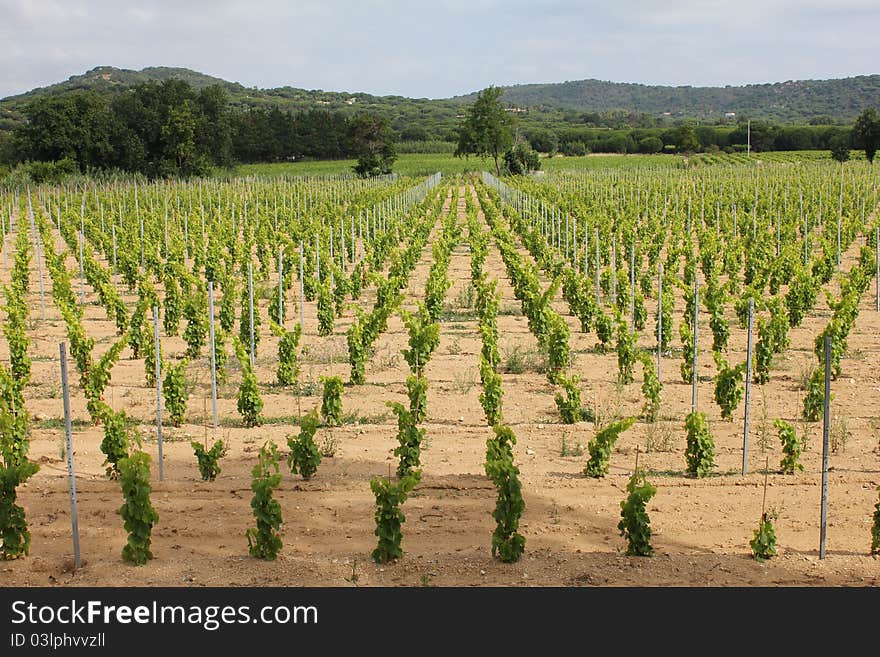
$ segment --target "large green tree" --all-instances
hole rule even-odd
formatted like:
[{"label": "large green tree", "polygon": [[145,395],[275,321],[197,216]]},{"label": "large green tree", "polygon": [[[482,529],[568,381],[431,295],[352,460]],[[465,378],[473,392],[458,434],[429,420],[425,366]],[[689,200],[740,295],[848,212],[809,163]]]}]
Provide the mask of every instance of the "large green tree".
[{"label": "large green tree", "polygon": [[60,96],[42,96],[35,99],[25,108],[26,123],[18,131],[19,157],[23,160],[53,161],[68,159],[75,161],[82,170],[101,167],[112,157],[111,135],[114,129],[114,121],[104,97],[92,91],[78,91]]},{"label": "large green tree", "polygon": [[497,176],[501,176],[500,159],[505,151],[512,145],[514,117],[505,110],[499,99],[504,90],[493,85],[480,92],[474,104],[468,108],[463,121],[459,128],[458,139],[455,156],[459,157],[472,155],[493,157]]},{"label": "large green tree", "polygon": [[369,114],[359,114],[353,118],[349,124],[349,138],[352,150],[357,158],[357,163],[353,168],[358,175],[365,176],[372,176],[391,173],[392,166],[397,156],[393,135],[388,120],[383,117]]},{"label": "large green tree", "polygon": [[877,150],[880,145],[880,118],[876,109],[870,108],[863,111],[861,115],[857,118],[853,128],[852,135],[854,145],[859,148],[863,148],[867,159],[872,163]]}]

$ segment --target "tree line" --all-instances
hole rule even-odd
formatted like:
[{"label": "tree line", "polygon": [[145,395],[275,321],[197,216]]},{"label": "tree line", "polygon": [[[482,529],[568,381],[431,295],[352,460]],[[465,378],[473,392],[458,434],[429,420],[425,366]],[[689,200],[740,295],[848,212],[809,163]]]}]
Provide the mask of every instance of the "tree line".
[{"label": "tree line", "polygon": [[[416,138],[418,130],[393,131],[388,118],[365,112],[355,114],[328,110],[283,110],[276,106],[240,108],[231,103],[224,87],[216,85],[196,90],[185,81],[145,82],[114,95],[85,90],[36,97],[24,107],[25,121],[12,132],[0,132],[0,164],[27,163],[29,177],[36,182],[81,172],[120,171],[154,177],[180,177],[208,174],[212,168],[227,168],[238,162],[275,162],[306,158],[325,159],[357,158],[356,172],[362,176],[389,173],[396,156],[395,137]],[[748,142],[752,151],[831,150],[837,159],[848,157],[849,148],[864,148],[869,161],[880,143],[880,121],[875,110],[865,110],[852,126],[815,125],[785,126],[756,121],[734,126],[686,125],[662,128],[642,127],[624,129],[522,126],[501,102],[502,89],[491,87],[481,92],[466,112],[454,135],[456,155],[479,154],[492,157],[500,174],[502,161],[509,172],[525,171],[539,167],[536,152],[581,155],[590,152],[637,153],[683,153],[745,150]]]},{"label": "tree line", "polygon": [[216,167],[226,168],[237,162],[279,161],[308,157],[321,159],[358,158],[357,172],[364,174],[388,173],[394,159],[393,136],[385,119],[362,113],[352,116],[321,110],[294,112],[270,108],[234,110],[225,90],[217,84],[198,90],[180,80],[142,83],[112,97],[89,90],[35,98],[24,109],[26,120],[0,143],[0,161],[6,164],[56,162],[61,173],[113,170],[138,173],[152,178],[203,175]]},{"label": "tree line", "polygon": [[525,135],[534,150],[546,153],[559,153],[575,156],[593,152],[634,153],[731,152],[746,151],[748,143],[754,152],[773,151],[829,150],[841,145],[852,148],[864,148],[864,135],[852,126],[813,125],[809,126],[775,125],[756,121],[751,123],[750,130],[747,125],[727,126],[685,125],[669,128],[604,129],[586,128],[538,129],[525,131]]}]

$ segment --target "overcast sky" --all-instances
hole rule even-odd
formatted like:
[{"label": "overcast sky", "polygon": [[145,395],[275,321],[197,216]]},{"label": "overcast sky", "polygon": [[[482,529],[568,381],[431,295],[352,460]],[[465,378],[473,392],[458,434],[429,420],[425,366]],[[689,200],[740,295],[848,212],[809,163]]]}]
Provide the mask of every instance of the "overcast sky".
[{"label": "overcast sky", "polygon": [[212,0],[0,0],[0,98],[56,82],[100,65],[134,69],[157,65],[186,67],[249,86],[268,87],[282,86],[438,98],[471,92],[491,85],[593,79],[654,84],[723,85],[840,77],[880,72],[877,40],[880,29],[880,0],[413,0],[262,0],[250,1]]}]

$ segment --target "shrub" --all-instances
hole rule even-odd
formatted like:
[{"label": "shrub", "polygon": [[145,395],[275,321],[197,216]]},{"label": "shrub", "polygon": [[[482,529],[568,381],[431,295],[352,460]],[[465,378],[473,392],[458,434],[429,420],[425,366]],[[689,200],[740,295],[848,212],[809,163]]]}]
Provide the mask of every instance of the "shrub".
[{"label": "shrub", "polygon": [[646,481],[645,471],[637,468],[629,480],[626,488],[628,495],[626,499],[621,502],[621,519],[618,525],[620,535],[628,540],[626,554],[630,556],[653,556],[653,550],[650,541],[652,533],[650,526],[650,520],[646,510],[646,505],[656,493],[656,487]]},{"label": "shrub", "polygon": [[497,523],[492,538],[492,555],[505,563],[511,563],[517,561],[524,551],[525,539],[518,531],[520,518],[525,508],[525,504],[521,494],[521,486],[518,468],[514,465],[512,447],[516,440],[515,436],[509,427],[497,425],[494,429],[495,437],[487,439],[487,448],[485,468],[486,474],[497,488],[497,499],[493,517]]},{"label": "shrub", "polygon": [[235,307],[236,285],[234,278],[228,275],[224,280],[222,286],[222,296],[218,316],[222,331],[226,333],[232,333],[235,321]]},{"label": "shrub", "polygon": [[695,352],[695,348],[693,332],[693,325],[686,321],[679,324],[679,333],[682,344],[682,361],[680,365],[680,371],[682,379],[685,383],[689,384],[693,383],[694,369],[693,364]]},{"label": "shrub", "polygon": [[753,383],[763,385],[769,381],[769,374],[773,356],[773,350],[772,337],[770,323],[763,318],[759,318],[757,331],[758,339],[755,346]]},{"label": "shrub", "polygon": [[610,424],[598,431],[588,445],[590,458],[584,471],[585,475],[595,478],[604,477],[608,471],[611,453],[615,443],[621,433],[631,427],[636,418],[629,417]]},{"label": "shrub", "polygon": [[287,461],[292,474],[300,473],[304,480],[310,479],[314,474],[321,461],[321,454],[313,440],[319,424],[318,409],[314,409],[301,419],[299,436],[295,437],[291,435],[286,438],[290,451]]},{"label": "shrub", "polygon": [[374,533],[378,538],[378,544],[371,554],[372,558],[376,563],[383,564],[402,557],[403,553],[401,546],[402,536],[401,526],[406,519],[399,506],[404,503],[410,493],[420,480],[421,472],[417,470],[396,482],[382,477],[371,478],[370,487],[376,499],[376,509],[375,516],[376,528]]},{"label": "shrub", "polygon": [[[871,532],[871,547],[870,554],[875,555],[880,554],[880,499],[874,507],[873,522]],[[878,487],[876,491],[880,492],[880,487]]]},{"label": "shrub", "polygon": [[774,516],[769,512],[764,512],[759,523],[759,527],[755,530],[753,539],[749,542],[754,557],[758,562],[762,562],[773,557],[777,554],[775,530],[772,521]]},{"label": "shrub", "polygon": [[204,445],[195,441],[190,442],[196,456],[201,477],[205,481],[214,481],[221,471],[219,464],[219,460],[226,454],[227,448],[225,444],[222,440],[218,440],[207,450],[207,443]]},{"label": "shrub", "polygon": [[297,353],[301,336],[301,327],[298,323],[293,330],[287,330],[277,325],[279,330],[278,359],[277,380],[280,385],[289,386],[296,384],[300,370]]},{"label": "shrub", "polygon": [[182,310],[182,303],[180,289],[175,272],[168,270],[164,278],[164,283],[165,295],[163,305],[163,328],[167,336],[177,336]]},{"label": "shrub", "polygon": [[548,352],[548,366],[547,377],[550,383],[555,384],[561,374],[570,363],[570,353],[568,341],[569,335],[569,327],[559,314],[553,313],[549,318],[546,340]]},{"label": "shrub", "polygon": [[91,357],[89,356],[90,363],[84,389],[83,391],[87,399],[87,409],[92,419],[96,424],[100,419],[99,407],[103,399],[103,393],[110,381],[112,368],[117,361],[128,340],[127,334],[123,334],[121,338],[113,344],[97,362],[91,362]]},{"label": "shrub", "polygon": [[634,368],[638,355],[636,347],[637,337],[636,333],[630,332],[625,322],[618,320],[617,329],[618,382],[622,384],[631,384],[634,380]]},{"label": "shrub", "polygon": [[721,410],[721,417],[725,419],[732,419],[732,414],[742,399],[744,389],[741,381],[747,365],[746,361],[731,368],[719,352],[715,351],[713,355],[718,371],[715,380],[714,398]]},{"label": "shrub", "polygon": [[332,293],[330,287],[329,281],[324,281],[319,285],[318,290],[317,316],[318,318],[318,334],[321,336],[327,336],[333,334],[335,316],[335,312]]},{"label": "shrub", "polygon": [[401,351],[410,368],[412,374],[421,377],[425,366],[439,343],[439,324],[431,318],[424,303],[420,301],[418,313],[413,313],[403,310],[399,311],[409,334],[409,348]]},{"label": "shrub", "polygon": [[479,396],[479,401],[485,412],[487,423],[490,427],[502,421],[502,402],[503,392],[501,382],[501,377],[482,355],[480,361],[480,375],[483,387],[483,391]]},{"label": "shrub", "polygon": [[260,426],[263,421],[261,414],[263,407],[263,402],[260,396],[256,377],[248,355],[241,341],[236,338],[235,343],[236,354],[242,370],[242,379],[239,389],[237,401],[237,410],[242,417],[246,427]]},{"label": "shrub", "polygon": [[364,342],[364,336],[363,331],[365,318],[359,310],[358,314],[352,322],[346,336],[348,348],[350,368],[350,382],[354,385],[361,385],[365,383],[365,365],[368,349]]},{"label": "shrub", "polygon": [[206,342],[206,338],[209,330],[208,322],[206,297],[200,285],[188,296],[183,311],[184,318],[188,321],[183,336],[188,345],[185,356],[190,359],[197,359]]},{"label": "shrub", "polygon": [[171,426],[179,427],[184,422],[186,414],[186,408],[188,396],[186,374],[187,359],[183,359],[179,363],[167,367],[162,387],[163,396],[165,401],[165,406],[169,413]]},{"label": "shrub", "polygon": [[139,451],[119,461],[120,481],[124,502],[120,512],[128,538],[122,552],[122,559],[141,566],[153,557],[151,550],[151,529],[158,520],[158,514],[152,506],[150,500],[150,455]]},{"label": "shrub", "polygon": [[687,415],[685,425],[687,432],[687,445],[685,454],[688,473],[701,478],[709,475],[715,466],[714,459],[714,442],[708,426],[704,412],[693,412]]},{"label": "shrub", "polygon": [[415,423],[420,423],[425,420],[427,412],[427,397],[428,381],[426,377],[420,377],[410,374],[407,378],[406,384],[410,405],[409,410],[413,417]]},{"label": "shrub", "polygon": [[225,347],[226,343],[226,335],[221,331],[215,332],[214,357],[215,378],[218,385],[225,383],[227,376],[226,365],[228,358]]},{"label": "shrub", "polygon": [[565,392],[565,396],[558,392],[555,394],[555,402],[558,408],[564,424],[573,424],[579,422],[581,418],[580,407],[580,400],[579,377],[575,374],[569,376],[561,375],[558,380]]},{"label": "shrub", "polygon": [[397,438],[399,445],[394,451],[394,455],[399,457],[399,464],[397,470],[398,477],[408,477],[420,464],[420,455],[421,445],[425,435],[425,430],[418,428],[412,414],[401,403],[388,401],[386,405],[391,408],[397,417],[398,427]]},{"label": "shrub", "polygon": [[251,488],[254,494],[251,503],[257,527],[247,529],[246,536],[251,556],[267,560],[274,560],[283,545],[279,534],[282,517],[280,504],[273,498],[273,492],[281,483],[278,461],[279,459],[276,445],[269,440],[260,450],[259,460],[252,470],[252,481]]},{"label": "shrub", "polygon": [[[241,307],[239,325],[239,339],[249,352],[251,343],[251,326],[248,287],[244,285],[241,296]],[[260,339],[259,327],[261,322],[258,310],[256,290],[255,292],[253,319],[253,341],[254,359],[256,357]],[[221,325],[222,323],[222,305],[221,307]]]},{"label": "shrub", "polygon": [[824,411],[825,392],[824,379],[824,373],[823,369],[816,368],[813,372],[810,378],[807,393],[804,398],[802,414],[803,419],[810,422],[815,422],[822,418]]},{"label": "shrub", "polygon": [[321,414],[324,419],[325,424],[329,426],[337,426],[342,424],[342,400],[343,382],[340,377],[332,376],[330,377],[320,377],[323,384]]},{"label": "shrub", "polygon": [[119,462],[124,458],[128,457],[132,444],[140,444],[136,435],[130,430],[125,410],[115,412],[107,405],[101,402],[98,412],[102,424],[104,436],[100,448],[105,457],[106,474],[111,480],[119,477]]},{"label": "shrub", "polygon": [[818,290],[817,281],[813,278],[808,270],[804,268],[799,271],[792,281],[785,299],[790,327],[800,326],[805,315],[813,309],[817,300]]},{"label": "shrub", "polygon": [[639,356],[643,366],[643,383],[641,388],[645,401],[642,412],[644,419],[648,422],[655,422],[658,416],[661,404],[661,394],[663,386],[657,375],[656,364],[649,354],[643,353]]},{"label": "shrub", "polygon": [[614,333],[614,320],[600,309],[596,319],[596,332],[599,343],[596,348],[603,353],[607,352],[610,346]]},{"label": "shrub", "polygon": [[666,352],[670,349],[671,337],[673,333],[673,321],[674,295],[672,287],[673,284],[670,278],[664,276],[662,292],[662,300],[660,306],[660,316],[655,325],[655,333],[662,317],[661,346],[661,351]]}]

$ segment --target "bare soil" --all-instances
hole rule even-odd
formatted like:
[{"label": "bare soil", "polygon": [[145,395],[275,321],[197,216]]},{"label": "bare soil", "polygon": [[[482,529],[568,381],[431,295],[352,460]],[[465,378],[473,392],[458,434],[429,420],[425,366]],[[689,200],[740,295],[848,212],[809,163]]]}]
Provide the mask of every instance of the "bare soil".
[{"label": "bare soil", "polygon": [[[32,533],[31,556],[0,564],[0,586],[131,586],[332,586],[643,585],[708,586],[821,585],[876,586],[880,581],[880,561],[869,556],[871,518],[880,482],[880,317],[873,307],[873,285],[850,337],[842,377],[833,384],[833,413],[846,432],[835,431],[837,450],[830,455],[827,559],[818,560],[822,425],[809,425],[803,474],[777,475],[781,454],[775,429],[769,426],[763,449],[759,435],[776,417],[797,421],[804,392],[798,387],[802,369],[815,364],[811,343],[831,315],[823,299],[801,327],[791,330],[792,349],[775,360],[770,384],[753,388],[749,474],[741,476],[743,405],[732,422],[722,420],[713,398],[711,336],[707,326],[700,335],[700,409],[707,413],[716,444],[717,475],[701,480],[685,477],[683,418],[690,409],[691,388],[679,379],[680,352],[664,361],[662,419],[648,452],[648,425],[640,421],[622,435],[612,456],[610,474],[600,481],[583,476],[587,454],[560,456],[563,436],[569,448],[585,447],[596,431],[592,422],[562,425],[536,349],[494,243],[485,266],[503,294],[499,319],[502,366],[517,347],[525,354],[525,372],[502,374],[504,418],[517,434],[515,453],[527,506],[519,529],[526,539],[525,556],[512,566],[493,560],[490,549],[495,492],[483,469],[487,428],[478,398],[480,339],[473,310],[466,307],[471,258],[464,240],[452,253],[448,316],[441,325],[441,342],[426,371],[430,383],[422,482],[404,506],[404,558],[380,567],[368,556],[375,546],[374,503],[368,479],[393,471],[396,423],[385,401],[405,401],[405,330],[398,316],[392,317],[367,368],[367,385],[345,388],[344,411],[359,418],[336,429],[320,428],[316,439],[336,441],[335,457],[324,459],[314,479],[306,482],[286,471],[276,495],[283,509],[283,549],[274,563],[249,557],[244,531],[252,525],[250,474],[260,445],[271,439],[286,451],[285,436],[296,432],[295,417],[320,403],[319,375],[349,376],[345,335],[354,311],[348,308],[330,337],[318,338],[315,303],[306,303],[302,381],[316,381],[312,395],[298,397],[274,385],[277,343],[264,322],[257,363],[268,424],[250,430],[239,425],[235,396],[240,375],[230,354],[230,382],[220,390],[221,429],[209,431],[210,396],[207,358],[188,367],[192,386],[187,425],[165,429],[164,482],[158,479],[154,389],[145,387],[143,360],[132,360],[128,349],[114,370],[106,401],[137,418],[146,450],[154,456],[152,502],[160,516],[152,534],[154,559],[142,567],[128,565],[119,556],[126,538],[118,512],[122,502],[119,485],[104,475],[101,428],[89,425],[82,391],[71,389],[74,435],[83,568],[73,571],[67,472],[60,453],[63,440],[58,344],[66,339],[64,323],[49,294],[51,283],[45,270],[46,320],[41,320],[36,261],[31,264],[31,299],[33,378],[26,394],[34,426],[30,455],[41,469],[19,492]],[[640,367],[634,384],[618,388],[616,353],[597,354],[595,334],[583,334],[564,301],[553,304],[569,320],[575,371],[581,376],[583,401],[603,417],[639,415],[642,404]],[[656,555],[652,558],[626,557],[617,522],[637,450],[658,492],[648,507]],[[748,544],[760,517],[765,464],[769,465],[767,505],[776,509],[779,556],[762,564],[753,560]],[[231,445],[216,482],[201,482],[189,440],[220,436]],[[101,354],[113,340],[114,326],[87,287],[86,327]],[[428,244],[410,280],[405,306],[412,308],[423,295],[432,253]],[[746,338],[731,310],[730,362],[744,360]],[[162,338],[166,357],[182,355],[185,344],[180,338]],[[651,317],[639,345],[652,349],[655,301],[648,300]],[[298,299],[288,298],[289,325],[298,320]],[[9,260],[0,267],[8,283],[13,245],[8,238]],[[858,244],[844,258],[844,271],[856,260]],[[369,289],[358,303],[370,308],[375,289]],[[679,295],[675,312],[676,329],[684,307]],[[268,317],[268,297],[259,303],[262,316]],[[455,210],[464,218],[463,197]],[[9,362],[4,340],[0,357]]]}]

